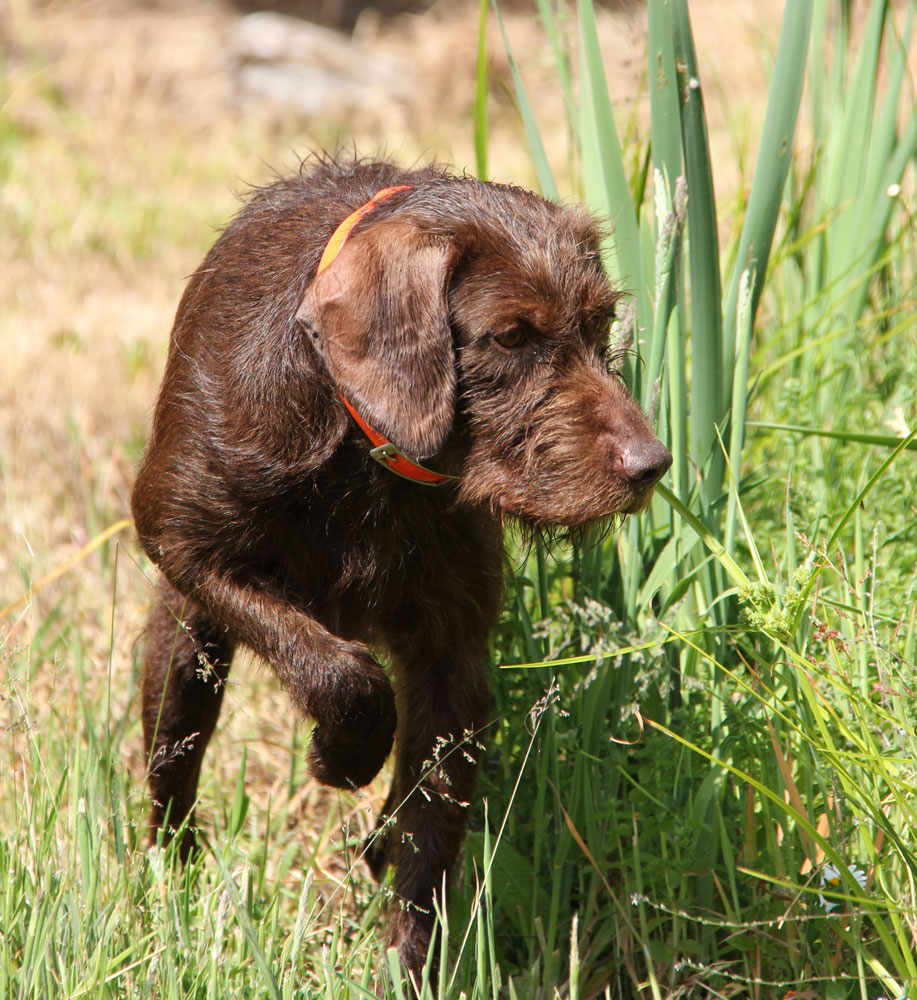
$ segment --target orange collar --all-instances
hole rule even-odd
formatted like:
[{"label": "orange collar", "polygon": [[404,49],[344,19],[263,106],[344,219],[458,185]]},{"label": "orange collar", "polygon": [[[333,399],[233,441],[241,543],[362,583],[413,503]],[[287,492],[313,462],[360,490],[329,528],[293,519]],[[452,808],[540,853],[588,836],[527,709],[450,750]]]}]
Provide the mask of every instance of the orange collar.
[{"label": "orange collar", "polygon": [[[368,424],[345,397],[339,391],[339,396],[358,425],[373,445],[369,455],[381,465],[400,476],[425,485],[440,485],[457,477],[437,473],[422,466],[401,451],[383,435]],[[376,195],[346,218],[336,229],[325,248],[317,270],[318,275],[332,264],[356,226],[364,216],[370,213],[383,201],[400,191],[410,189],[406,184],[380,190]]]}]

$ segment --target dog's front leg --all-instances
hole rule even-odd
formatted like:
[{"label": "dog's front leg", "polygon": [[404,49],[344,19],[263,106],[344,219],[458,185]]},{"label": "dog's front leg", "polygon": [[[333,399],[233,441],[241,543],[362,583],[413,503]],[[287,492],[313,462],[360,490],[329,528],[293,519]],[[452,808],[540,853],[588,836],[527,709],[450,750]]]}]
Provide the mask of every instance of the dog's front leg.
[{"label": "dog's front leg", "polygon": [[391,751],[396,721],[395,698],[387,676],[364,644],[347,641],[333,634],[303,606],[292,603],[283,587],[262,579],[254,582],[210,568],[194,572],[184,569],[174,582],[208,612],[235,640],[243,642],[271,664],[297,707],[315,723],[310,752],[311,771],[323,782],[340,788],[366,785],[376,775]]},{"label": "dog's front leg", "polygon": [[455,866],[465,833],[468,808],[474,788],[481,733],[491,707],[485,672],[486,653],[484,649],[461,649],[458,641],[451,654],[435,656],[421,663],[422,649],[415,650],[410,664],[403,655],[396,658],[396,692],[398,711],[396,780],[389,800],[393,808],[392,827],[387,832],[387,858],[395,864],[395,900],[390,937],[406,969],[413,973],[419,984],[435,923],[434,898],[442,905],[441,888]]},{"label": "dog's front leg", "polygon": [[150,832],[154,843],[160,829],[166,826],[165,838],[189,816],[189,822],[181,842],[181,857],[186,860],[195,843],[193,810],[203,755],[217,721],[235,643],[226,630],[214,622],[197,604],[180,594],[164,579],[160,581],[159,598],[152,604],[147,629],[142,688],[143,722],[151,797]]}]

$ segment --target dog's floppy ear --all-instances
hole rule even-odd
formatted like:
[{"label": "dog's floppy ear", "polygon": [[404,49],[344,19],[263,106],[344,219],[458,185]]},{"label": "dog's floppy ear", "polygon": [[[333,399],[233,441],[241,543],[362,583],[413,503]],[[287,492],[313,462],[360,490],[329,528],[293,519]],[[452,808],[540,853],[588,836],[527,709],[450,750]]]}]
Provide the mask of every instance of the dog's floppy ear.
[{"label": "dog's floppy ear", "polygon": [[349,239],[331,265],[319,274],[307,290],[297,315],[323,358],[339,390],[366,422],[418,460],[432,455],[442,446],[453,422],[456,391],[454,352],[448,314],[447,289],[454,255],[450,247],[422,235],[414,225],[402,220],[382,221]]}]

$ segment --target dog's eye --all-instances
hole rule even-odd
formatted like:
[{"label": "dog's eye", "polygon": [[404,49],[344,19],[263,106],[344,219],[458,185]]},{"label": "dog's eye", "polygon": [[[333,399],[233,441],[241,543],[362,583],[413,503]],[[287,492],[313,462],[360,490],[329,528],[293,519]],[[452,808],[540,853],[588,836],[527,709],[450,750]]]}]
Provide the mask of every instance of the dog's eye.
[{"label": "dog's eye", "polygon": [[527,339],[525,334],[521,328],[517,327],[502,332],[494,334],[494,338],[501,347],[508,349],[516,349],[524,345]]}]

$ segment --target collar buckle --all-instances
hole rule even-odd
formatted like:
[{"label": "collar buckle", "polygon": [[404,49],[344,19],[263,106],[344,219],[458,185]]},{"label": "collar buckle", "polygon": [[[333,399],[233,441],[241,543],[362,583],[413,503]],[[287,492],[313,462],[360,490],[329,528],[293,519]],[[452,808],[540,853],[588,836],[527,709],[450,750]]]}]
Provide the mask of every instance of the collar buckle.
[{"label": "collar buckle", "polygon": [[394,463],[396,463],[401,456],[395,445],[390,442],[385,443],[371,449],[369,453],[370,457],[381,465],[391,468]]}]

